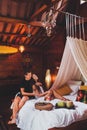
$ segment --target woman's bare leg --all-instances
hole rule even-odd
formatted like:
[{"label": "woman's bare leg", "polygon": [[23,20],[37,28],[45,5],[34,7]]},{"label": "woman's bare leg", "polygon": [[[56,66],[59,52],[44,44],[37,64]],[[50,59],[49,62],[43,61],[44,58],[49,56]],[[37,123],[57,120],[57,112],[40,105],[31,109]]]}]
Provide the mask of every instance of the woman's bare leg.
[{"label": "woman's bare leg", "polygon": [[9,124],[15,124],[16,122],[16,117],[18,112],[29,98],[28,96],[23,96],[22,99],[20,97],[16,97],[14,100],[13,112],[12,116],[12,120],[7,123]]},{"label": "woman's bare leg", "polygon": [[16,123],[16,117],[17,113],[19,110],[19,104],[21,100],[21,99],[18,95],[16,98],[15,96],[14,102],[12,114],[12,120],[8,122],[8,124],[12,124]]},{"label": "woman's bare leg", "polygon": [[20,102],[19,103],[19,111],[28,99],[29,101],[29,97],[27,96],[23,96]]}]

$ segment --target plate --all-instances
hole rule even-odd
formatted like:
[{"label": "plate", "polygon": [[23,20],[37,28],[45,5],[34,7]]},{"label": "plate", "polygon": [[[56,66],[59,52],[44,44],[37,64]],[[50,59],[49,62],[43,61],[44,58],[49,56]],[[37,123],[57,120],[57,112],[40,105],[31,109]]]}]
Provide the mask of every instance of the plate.
[{"label": "plate", "polygon": [[56,102],[55,109],[62,108],[71,109],[75,109],[75,108],[74,104],[72,107],[65,107],[67,106],[62,107],[58,106]]}]

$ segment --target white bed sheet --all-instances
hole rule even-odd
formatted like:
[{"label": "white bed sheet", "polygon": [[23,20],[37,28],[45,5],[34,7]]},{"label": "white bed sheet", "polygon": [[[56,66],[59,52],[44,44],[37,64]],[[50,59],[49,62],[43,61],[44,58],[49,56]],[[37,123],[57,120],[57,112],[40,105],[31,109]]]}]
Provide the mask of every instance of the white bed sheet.
[{"label": "white bed sheet", "polygon": [[[19,111],[16,122],[18,128],[20,128],[20,130],[48,130],[49,128],[58,127],[63,127],[67,126],[76,121],[80,120],[85,117],[86,119],[87,115],[87,105],[83,103],[79,102],[76,102],[75,100],[75,95],[74,98],[72,96],[67,96],[66,98],[72,99],[72,100],[74,99],[73,104],[74,102],[75,107],[75,111],[74,109],[69,109],[71,110],[64,108],[58,109],[54,109],[50,111],[45,111],[47,110],[40,111],[35,109],[34,104],[37,102],[41,102],[39,101],[43,102],[44,100],[44,98],[41,98],[27,101],[20,111]],[[59,100],[60,99],[55,99],[51,101],[50,101],[54,106]]]}]

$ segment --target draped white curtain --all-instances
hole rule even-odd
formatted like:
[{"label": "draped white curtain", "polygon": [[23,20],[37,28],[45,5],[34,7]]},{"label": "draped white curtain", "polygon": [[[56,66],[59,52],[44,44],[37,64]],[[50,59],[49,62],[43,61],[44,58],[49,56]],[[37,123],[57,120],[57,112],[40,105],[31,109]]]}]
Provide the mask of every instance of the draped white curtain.
[{"label": "draped white curtain", "polygon": [[[60,68],[59,70],[55,81],[51,88],[51,89],[60,87],[62,85],[65,83],[69,80],[81,80],[82,75],[83,76],[86,82],[87,80],[87,41],[85,41],[84,25],[84,23],[83,18],[78,17],[74,15],[71,15],[67,13],[66,16],[66,28],[67,38],[65,47],[61,63]],[[78,18],[79,26],[79,30],[78,35],[79,33],[79,38],[76,37],[77,30],[76,26],[77,22],[77,18]],[[83,38],[84,40],[82,40]]]},{"label": "draped white curtain", "polygon": [[68,41],[70,49],[76,63],[78,68],[79,68],[80,71],[85,80],[87,81],[87,41],[81,40],[83,39],[72,38],[68,38]]}]

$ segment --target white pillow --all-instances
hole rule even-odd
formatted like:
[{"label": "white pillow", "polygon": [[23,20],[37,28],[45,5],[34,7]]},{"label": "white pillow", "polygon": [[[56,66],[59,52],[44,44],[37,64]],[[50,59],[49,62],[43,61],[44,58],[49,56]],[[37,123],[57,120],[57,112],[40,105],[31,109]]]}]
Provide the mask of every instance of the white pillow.
[{"label": "white pillow", "polygon": [[72,89],[72,93],[71,91],[70,95],[74,95],[77,94],[77,93],[79,89],[80,85],[70,85],[68,86]]},{"label": "white pillow", "polygon": [[86,81],[84,85],[87,85],[87,81]]},{"label": "white pillow", "polygon": [[82,81],[81,81],[70,80],[66,83],[70,84],[75,85],[81,85]]},{"label": "white pillow", "polygon": [[67,82],[67,83],[72,90],[73,91],[69,94],[71,95],[73,95],[77,94],[77,93],[82,82],[83,81],[79,81],[71,80]]}]

